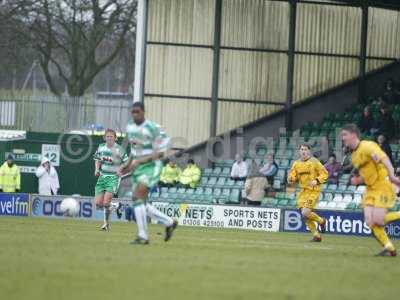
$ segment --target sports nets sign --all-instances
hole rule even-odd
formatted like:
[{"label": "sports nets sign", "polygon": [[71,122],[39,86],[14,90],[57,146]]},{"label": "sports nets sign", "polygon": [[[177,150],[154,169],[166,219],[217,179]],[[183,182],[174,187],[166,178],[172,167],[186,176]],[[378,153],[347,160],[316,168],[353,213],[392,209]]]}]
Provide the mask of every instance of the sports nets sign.
[{"label": "sports nets sign", "polygon": [[205,227],[228,228],[277,232],[279,231],[280,224],[281,210],[273,208],[244,207],[236,206],[211,205],[193,204],[179,204],[160,202],[153,202],[152,204],[158,209],[173,218],[178,219],[180,225]]}]

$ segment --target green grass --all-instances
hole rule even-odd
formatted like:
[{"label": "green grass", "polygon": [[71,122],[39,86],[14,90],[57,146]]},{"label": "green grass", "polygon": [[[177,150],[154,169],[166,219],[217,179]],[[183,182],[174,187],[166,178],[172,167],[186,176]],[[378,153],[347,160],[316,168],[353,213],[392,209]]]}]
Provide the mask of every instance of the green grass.
[{"label": "green grass", "polygon": [[98,232],[96,223],[84,221],[0,217],[0,299],[11,299],[175,299],[330,299],[387,299],[397,297],[400,290],[398,282],[400,275],[399,258],[376,258],[371,256],[380,249],[373,238],[344,237],[328,235],[321,244],[310,244],[308,234],[271,233],[179,227],[172,241],[165,244],[158,233],[163,231],[162,227],[151,226],[151,244],[147,246],[132,246],[127,243],[133,236],[134,225],[123,223],[114,224],[111,233]]}]

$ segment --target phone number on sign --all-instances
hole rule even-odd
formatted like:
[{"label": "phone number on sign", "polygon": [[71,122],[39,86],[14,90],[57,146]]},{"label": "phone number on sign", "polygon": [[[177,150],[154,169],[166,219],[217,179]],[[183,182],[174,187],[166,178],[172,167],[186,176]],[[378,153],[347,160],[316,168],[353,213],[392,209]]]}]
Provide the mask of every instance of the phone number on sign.
[{"label": "phone number on sign", "polygon": [[199,226],[214,227],[218,227],[222,228],[224,227],[224,223],[223,221],[205,220],[199,220],[187,219],[183,219],[182,221],[182,225],[193,226]]}]

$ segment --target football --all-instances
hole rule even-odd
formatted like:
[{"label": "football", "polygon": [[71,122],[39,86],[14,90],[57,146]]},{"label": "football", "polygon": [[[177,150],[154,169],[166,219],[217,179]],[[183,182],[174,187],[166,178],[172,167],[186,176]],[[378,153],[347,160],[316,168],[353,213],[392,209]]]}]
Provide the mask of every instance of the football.
[{"label": "football", "polygon": [[77,216],[79,212],[80,206],[79,208],[79,203],[76,199],[72,198],[68,197],[70,198],[66,198],[61,202],[60,209],[64,216],[73,217]]}]

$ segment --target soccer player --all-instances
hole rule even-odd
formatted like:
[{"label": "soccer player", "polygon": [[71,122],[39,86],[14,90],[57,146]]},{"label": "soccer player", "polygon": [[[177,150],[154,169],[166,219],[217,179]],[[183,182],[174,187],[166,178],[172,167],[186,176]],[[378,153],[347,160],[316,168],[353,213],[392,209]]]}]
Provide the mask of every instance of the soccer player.
[{"label": "soccer player", "polygon": [[101,227],[101,230],[105,231],[109,231],[110,227],[110,221],[112,208],[115,208],[119,219],[121,216],[121,204],[112,203],[112,198],[117,192],[119,181],[119,177],[117,173],[122,163],[128,161],[128,157],[123,148],[116,143],[117,136],[115,131],[111,129],[106,129],[104,137],[105,143],[100,144],[94,156],[95,164],[95,174],[98,178],[95,188],[95,199],[97,208],[104,208],[104,223]]},{"label": "soccer player", "polygon": [[130,244],[145,245],[149,244],[147,224],[147,216],[162,223],[166,228],[164,240],[169,241],[178,224],[177,221],[159,211],[147,201],[149,190],[158,184],[163,166],[161,159],[168,148],[170,140],[162,130],[159,125],[152,121],[145,119],[145,111],[143,103],[139,102],[135,102],[132,107],[132,118],[127,125],[127,137],[131,147],[131,151],[128,162],[121,167],[120,171],[120,175],[130,172],[132,172],[133,208],[138,229],[138,233],[137,238]]},{"label": "soccer player", "polygon": [[387,209],[392,207],[395,202],[395,187],[392,183],[400,187],[400,180],[395,176],[394,169],[389,159],[385,153],[375,142],[371,141],[360,140],[360,132],[357,126],[353,124],[347,124],[342,129],[341,134],[344,145],[348,147],[352,150],[352,164],[359,172],[359,176],[352,177],[351,184],[355,185],[366,184],[366,191],[363,197],[363,207],[365,220],[377,240],[384,249],[376,256],[396,256],[396,249],[388,237],[385,231],[384,226],[389,223],[400,219],[400,212],[387,212]]},{"label": "soccer player", "polygon": [[319,160],[311,156],[310,146],[306,144],[302,144],[299,148],[300,159],[294,162],[288,175],[288,184],[298,183],[301,189],[297,198],[297,205],[301,212],[303,219],[313,235],[312,242],[321,242],[321,235],[317,228],[316,223],[320,225],[321,232],[325,232],[326,220],[313,211],[316,206],[320,196],[321,189],[321,185],[327,181],[328,173],[324,166],[320,162]]}]

